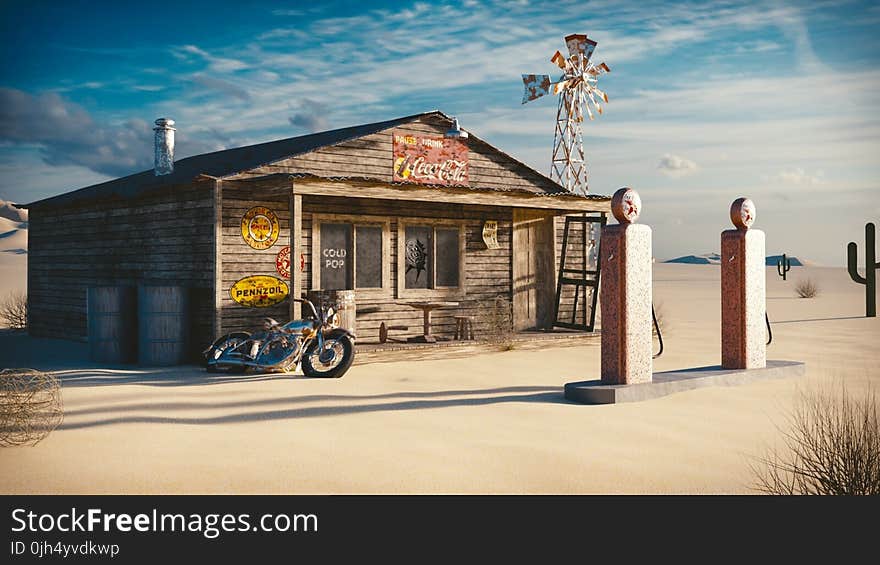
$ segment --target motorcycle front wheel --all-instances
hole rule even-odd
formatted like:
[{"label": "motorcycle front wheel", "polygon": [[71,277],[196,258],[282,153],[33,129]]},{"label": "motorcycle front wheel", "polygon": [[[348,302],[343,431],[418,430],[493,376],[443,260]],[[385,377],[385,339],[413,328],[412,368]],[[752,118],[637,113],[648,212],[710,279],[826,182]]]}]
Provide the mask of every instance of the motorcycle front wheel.
[{"label": "motorcycle front wheel", "polygon": [[354,344],[352,338],[342,331],[337,330],[329,333],[324,340],[324,347],[319,349],[317,342],[312,342],[306,350],[302,360],[302,369],[305,376],[321,378],[340,378],[345,374],[352,364],[354,359]]}]

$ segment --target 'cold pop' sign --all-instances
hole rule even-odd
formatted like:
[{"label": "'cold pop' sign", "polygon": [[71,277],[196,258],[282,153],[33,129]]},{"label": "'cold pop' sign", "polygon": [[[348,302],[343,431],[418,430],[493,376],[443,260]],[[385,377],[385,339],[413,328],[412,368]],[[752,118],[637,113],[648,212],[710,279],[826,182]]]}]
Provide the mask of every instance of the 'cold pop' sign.
[{"label": "'cold pop' sign", "polygon": [[392,134],[393,144],[393,181],[452,186],[468,186],[468,147],[462,140],[452,138],[420,136],[394,130]]}]

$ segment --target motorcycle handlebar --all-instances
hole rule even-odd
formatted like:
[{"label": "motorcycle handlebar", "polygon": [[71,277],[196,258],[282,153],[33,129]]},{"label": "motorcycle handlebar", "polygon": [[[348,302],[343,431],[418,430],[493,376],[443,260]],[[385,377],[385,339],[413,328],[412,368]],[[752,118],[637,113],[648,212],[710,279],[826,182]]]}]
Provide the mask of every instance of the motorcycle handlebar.
[{"label": "motorcycle handlebar", "polygon": [[299,302],[308,305],[311,310],[314,319],[323,322],[322,318],[318,314],[316,309],[313,303],[307,299],[303,298],[295,298],[293,302]]}]

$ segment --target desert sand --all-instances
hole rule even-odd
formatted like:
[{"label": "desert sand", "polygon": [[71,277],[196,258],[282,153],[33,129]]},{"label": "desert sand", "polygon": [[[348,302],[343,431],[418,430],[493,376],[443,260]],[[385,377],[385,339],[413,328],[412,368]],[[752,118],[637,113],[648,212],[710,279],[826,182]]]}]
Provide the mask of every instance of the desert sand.
[{"label": "desert sand", "polygon": [[[598,345],[495,352],[450,359],[356,365],[340,380],[316,380],[286,376],[209,376],[198,368],[106,370],[84,362],[84,344],[61,343],[55,360],[48,357],[59,342],[6,336],[0,342],[0,365],[20,364],[58,370],[63,380],[64,424],[35,447],[0,448],[0,493],[749,493],[753,483],[749,464],[781,439],[780,428],[800,391],[842,382],[855,395],[880,388],[880,318],[864,319],[864,287],[851,282],[844,268],[793,267],[785,283],[768,267],[768,311],[774,326],[768,358],[806,361],[808,376],[727,387],[699,389],[645,402],[604,406],[586,406],[566,402],[561,394],[565,382],[598,378],[600,353]],[[663,321],[666,352],[655,363],[655,371],[719,364],[720,283],[718,266],[656,264],[654,298]],[[796,298],[795,282],[808,275],[818,282],[821,294],[812,300]]]}]

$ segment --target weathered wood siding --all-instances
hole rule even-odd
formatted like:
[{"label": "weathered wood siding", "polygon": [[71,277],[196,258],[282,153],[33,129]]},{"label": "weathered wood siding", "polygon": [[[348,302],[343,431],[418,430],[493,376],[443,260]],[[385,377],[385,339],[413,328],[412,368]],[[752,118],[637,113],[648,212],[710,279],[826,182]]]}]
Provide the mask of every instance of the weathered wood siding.
[{"label": "weathered wood siding", "polygon": [[[453,336],[455,324],[453,315],[475,315],[479,329],[481,304],[498,296],[511,301],[511,212],[509,208],[440,205],[428,202],[396,202],[368,199],[304,196],[302,210],[301,248],[305,264],[302,274],[302,294],[311,289],[312,273],[315,263],[312,254],[312,238],[314,217],[324,215],[353,215],[367,221],[387,218],[391,223],[389,249],[392,272],[387,288],[377,292],[356,294],[357,314],[356,334],[360,340],[376,341],[380,323],[409,326],[409,332],[391,332],[394,338],[421,334],[423,313],[402,303],[407,300],[397,298],[397,227],[400,220],[414,221],[451,220],[463,223],[466,243],[465,262],[466,283],[464,297],[453,299],[461,304],[457,307],[434,310],[432,327],[437,335]],[[284,185],[276,179],[258,187],[251,181],[223,181],[222,331],[253,330],[265,316],[286,319],[289,303],[267,308],[246,308],[234,302],[229,294],[229,287],[245,276],[260,274],[276,276],[275,257],[280,248],[289,244],[289,228],[288,197],[283,195]],[[240,223],[242,215],[251,207],[257,205],[269,206],[277,213],[281,227],[281,234],[277,243],[267,250],[254,250],[241,238]],[[489,251],[482,240],[482,223],[486,218],[499,221],[498,239],[502,248]],[[292,269],[299,268],[299,257],[292,253]]]},{"label": "weathered wood siding", "polygon": [[[242,278],[254,275],[266,275],[281,278],[276,269],[276,256],[283,247],[290,245],[290,221],[289,204],[291,183],[278,179],[262,181],[245,181],[225,180],[221,182],[221,205],[222,215],[220,260],[221,270],[217,296],[219,300],[221,323],[218,333],[225,333],[233,331],[253,331],[265,317],[271,317],[282,323],[288,321],[289,302],[285,301],[275,306],[264,308],[246,307],[234,301],[230,293],[231,287]],[[242,236],[241,227],[242,216],[253,206],[264,206],[272,210],[278,218],[280,227],[279,237],[271,247],[261,250],[251,248]],[[291,256],[291,269],[298,268],[299,258]]]},{"label": "weathered wood siding", "polygon": [[[392,130],[419,135],[442,136],[449,128],[448,123],[436,118],[421,122],[415,122],[314,151],[308,154],[294,157],[252,170],[242,176],[256,176],[274,173],[308,173],[328,177],[348,177],[372,179],[392,183]],[[471,188],[509,190],[516,189],[534,192],[553,191],[559,188],[544,176],[484,143],[471,137],[468,141],[469,153],[469,183]]]},{"label": "weathered wood siding", "polygon": [[88,336],[87,321],[87,288],[96,286],[179,285],[191,288],[193,341],[200,343],[211,336],[213,269],[212,182],[199,182],[191,185],[171,187],[166,191],[136,200],[102,200],[76,206],[56,207],[31,206],[30,211],[28,269],[29,332],[35,336],[85,340]]}]

